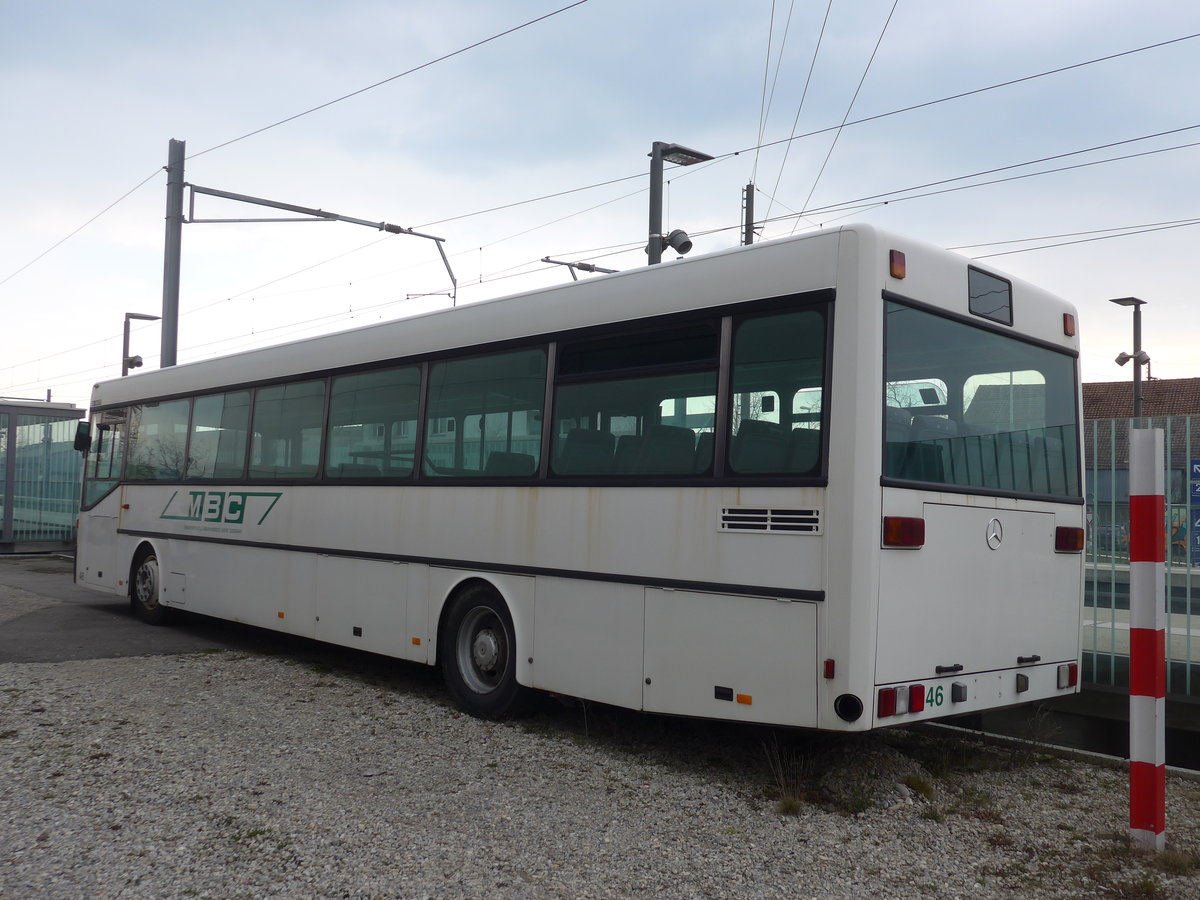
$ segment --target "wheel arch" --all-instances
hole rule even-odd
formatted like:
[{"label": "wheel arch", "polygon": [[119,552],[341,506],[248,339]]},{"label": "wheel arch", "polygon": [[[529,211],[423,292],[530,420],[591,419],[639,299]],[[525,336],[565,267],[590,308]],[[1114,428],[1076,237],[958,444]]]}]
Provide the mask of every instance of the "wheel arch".
[{"label": "wheel arch", "polygon": [[142,538],[137,543],[129,557],[127,572],[126,588],[125,592],[127,596],[131,596],[137,569],[144,556],[152,553],[159,561],[161,569],[163,557],[162,553],[157,543],[147,538]]},{"label": "wheel arch", "polygon": [[474,572],[456,572],[451,580],[440,590],[430,593],[439,598],[439,605],[434,633],[431,637],[432,665],[440,665],[444,631],[449,610],[455,598],[465,591],[478,587],[491,591],[504,603],[512,623],[514,640],[518,651],[516,675],[518,683],[528,686],[532,684],[534,580],[531,576],[516,576]]}]

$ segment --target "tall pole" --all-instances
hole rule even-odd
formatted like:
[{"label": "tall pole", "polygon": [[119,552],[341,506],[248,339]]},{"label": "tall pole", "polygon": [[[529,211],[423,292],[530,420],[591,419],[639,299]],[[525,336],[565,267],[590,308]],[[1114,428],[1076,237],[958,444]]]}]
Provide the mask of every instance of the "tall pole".
[{"label": "tall pole", "polygon": [[169,150],[164,259],[161,346],[160,367],[167,367],[176,365],[177,350],[181,247],[183,216],[185,141],[170,139]]},{"label": "tall pole", "polygon": [[650,177],[649,222],[648,265],[661,264],[662,252],[662,202],[663,180],[663,154],[664,142],[656,141],[652,144]]},{"label": "tall pole", "polygon": [[1142,389],[1141,357],[1142,349],[1142,337],[1140,304],[1134,306],[1133,313],[1134,370],[1133,375],[1134,388],[1133,407],[1134,418],[1139,420],[1142,416],[1142,406],[1143,402]]},{"label": "tall pole", "polygon": [[1165,845],[1165,705],[1166,679],[1165,644],[1166,614],[1164,606],[1165,574],[1165,521],[1164,429],[1138,429],[1129,430],[1129,517],[1130,521],[1129,568],[1129,724],[1130,838],[1134,845],[1161,852]]},{"label": "tall pole", "polygon": [[129,366],[130,336],[130,316],[126,315],[124,319],[123,333],[122,366],[121,374],[123,378],[128,375]]}]

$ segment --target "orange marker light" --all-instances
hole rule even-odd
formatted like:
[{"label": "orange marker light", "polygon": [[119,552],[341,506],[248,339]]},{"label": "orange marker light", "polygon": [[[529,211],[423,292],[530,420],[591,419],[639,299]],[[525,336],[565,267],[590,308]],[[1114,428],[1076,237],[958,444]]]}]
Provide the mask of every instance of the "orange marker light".
[{"label": "orange marker light", "polygon": [[737,703],[745,705],[752,705],[752,695],[744,694],[736,694],[736,699]]},{"label": "orange marker light", "polygon": [[421,645],[422,641],[420,637],[412,637],[411,640],[412,645],[417,646]]},{"label": "orange marker light", "polygon": [[1070,313],[1063,313],[1063,331],[1065,336],[1072,337],[1076,336],[1076,323],[1075,316]]},{"label": "orange marker light", "polygon": [[898,279],[904,279],[906,276],[906,258],[904,252],[892,249],[889,253],[889,270],[891,277]]},{"label": "orange marker light", "polygon": [[285,617],[285,612],[283,611],[278,611],[276,616],[280,619],[284,619]]}]

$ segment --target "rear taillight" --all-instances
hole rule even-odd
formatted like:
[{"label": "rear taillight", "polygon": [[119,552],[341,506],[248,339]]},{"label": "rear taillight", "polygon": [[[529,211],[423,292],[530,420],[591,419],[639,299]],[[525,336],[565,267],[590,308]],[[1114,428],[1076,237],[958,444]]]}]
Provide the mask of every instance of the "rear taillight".
[{"label": "rear taillight", "polygon": [[917,517],[884,516],[883,520],[882,543],[884,547],[916,549],[922,547],[925,541],[925,519]]},{"label": "rear taillight", "polygon": [[1058,526],[1055,532],[1055,551],[1061,553],[1080,553],[1084,550],[1085,536],[1084,529],[1076,527],[1064,526]]},{"label": "rear taillight", "polygon": [[884,718],[896,715],[896,688],[881,688],[878,694],[877,703],[877,717]]},{"label": "rear taillight", "polygon": [[923,684],[916,684],[897,687],[881,688],[878,693],[877,704],[877,718],[885,718],[910,713],[918,713],[923,712],[925,705],[925,688]]},{"label": "rear taillight", "polygon": [[1071,663],[1069,664],[1059,665],[1057,669],[1057,688],[1062,689],[1077,687],[1078,682],[1078,663]]},{"label": "rear taillight", "polygon": [[917,684],[909,686],[909,711],[913,713],[923,712],[925,706],[925,690],[924,685]]}]

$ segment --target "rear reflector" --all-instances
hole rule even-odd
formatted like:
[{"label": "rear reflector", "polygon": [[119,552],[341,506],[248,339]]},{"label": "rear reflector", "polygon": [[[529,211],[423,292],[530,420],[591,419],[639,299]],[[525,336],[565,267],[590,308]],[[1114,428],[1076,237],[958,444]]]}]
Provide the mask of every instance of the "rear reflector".
[{"label": "rear reflector", "polygon": [[878,695],[877,713],[879,718],[891,717],[896,714],[896,688],[881,688]]},{"label": "rear reflector", "polygon": [[1070,526],[1058,526],[1055,532],[1055,551],[1061,553],[1081,553],[1084,548],[1085,538],[1084,529]]},{"label": "rear reflector", "polygon": [[924,685],[916,684],[908,687],[909,695],[909,711],[913,713],[918,713],[923,711],[925,707],[925,690]]},{"label": "rear reflector", "polygon": [[1058,666],[1057,673],[1057,685],[1059,689],[1071,688],[1077,686],[1078,682],[1078,666],[1077,662]]},{"label": "rear reflector", "polygon": [[883,529],[882,542],[884,547],[916,549],[922,547],[925,541],[925,522],[923,518],[911,517],[885,516],[883,520]]},{"label": "rear reflector", "polygon": [[926,691],[923,684],[914,684],[897,687],[880,688],[878,696],[877,713],[879,719],[909,713],[919,713],[924,711]]}]

